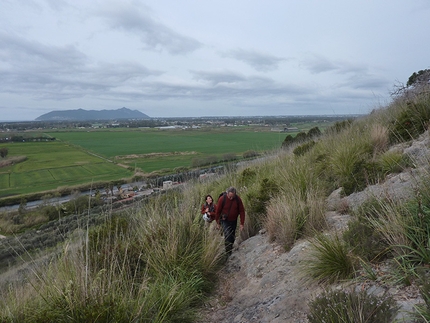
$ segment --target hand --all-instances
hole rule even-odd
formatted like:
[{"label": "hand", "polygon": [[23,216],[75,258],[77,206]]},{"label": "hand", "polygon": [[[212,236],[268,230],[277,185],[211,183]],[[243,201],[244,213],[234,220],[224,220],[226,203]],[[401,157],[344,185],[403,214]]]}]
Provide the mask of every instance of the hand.
[{"label": "hand", "polygon": [[218,231],[220,228],[220,224],[218,222],[216,228]]},{"label": "hand", "polygon": [[241,232],[244,228],[244,225],[240,224],[240,228],[239,228]]}]

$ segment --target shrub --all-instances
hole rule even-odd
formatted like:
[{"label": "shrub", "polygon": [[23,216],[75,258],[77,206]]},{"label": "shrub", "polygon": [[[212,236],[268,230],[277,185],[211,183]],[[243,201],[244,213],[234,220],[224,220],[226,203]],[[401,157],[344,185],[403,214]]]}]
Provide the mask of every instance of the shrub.
[{"label": "shrub", "polygon": [[323,322],[340,323],[387,323],[392,322],[399,309],[394,300],[388,296],[384,296],[378,297],[369,293],[365,290],[359,291],[349,290],[351,291],[326,291],[309,303],[310,311],[308,315],[308,319],[310,323],[319,323]]},{"label": "shrub", "polygon": [[312,139],[317,137],[321,136],[322,133],[321,132],[319,128],[318,127],[314,127],[309,130],[307,134],[308,138]]},{"label": "shrub", "polygon": [[287,135],[282,143],[282,148],[286,148],[293,144],[294,142],[294,138],[291,134]]},{"label": "shrub", "polygon": [[263,178],[259,184],[258,191],[254,193],[250,192],[247,197],[249,201],[249,212],[256,214],[265,214],[266,210],[266,206],[269,200],[279,192],[279,187],[277,183],[272,179],[267,178]]},{"label": "shrub", "polygon": [[348,120],[338,121],[332,126],[328,128],[327,128],[326,132],[329,133],[339,133],[343,130],[349,128],[353,122],[353,120],[351,119],[346,119]]},{"label": "shrub", "polygon": [[347,243],[353,254],[367,261],[378,260],[386,254],[387,246],[384,242],[383,238],[363,216],[349,222],[347,230],[343,234],[343,240]]},{"label": "shrub", "polygon": [[255,170],[248,167],[249,168],[245,168],[240,174],[239,177],[239,181],[240,185],[244,186],[248,186],[252,184],[255,179],[257,175],[257,173]]},{"label": "shrub", "polygon": [[307,134],[304,132],[299,132],[294,139],[295,142],[303,142],[307,140]]},{"label": "shrub", "polygon": [[293,151],[294,155],[299,156],[303,155],[307,152],[315,145],[315,141],[310,141],[296,147]]}]

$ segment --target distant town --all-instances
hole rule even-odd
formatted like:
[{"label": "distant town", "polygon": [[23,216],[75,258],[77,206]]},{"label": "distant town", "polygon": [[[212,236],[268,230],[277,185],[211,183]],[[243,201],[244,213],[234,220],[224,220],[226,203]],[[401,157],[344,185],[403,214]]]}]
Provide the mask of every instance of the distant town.
[{"label": "distant town", "polygon": [[151,128],[188,128],[234,126],[248,126],[255,125],[274,128],[279,131],[283,131],[291,125],[304,122],[331,122],[348,119],[354,119],[362,115],[304,115],[302,116],[267,116],[233,117],[224,116],[216,117],[192,117],[170,118],[132,119],[100,120],[74,121],[22,121],[12,122],[8,121],[0,122],[0,132],[40,131],[58,129],[87,129],[110,128],[142,128],[146,127]]}]

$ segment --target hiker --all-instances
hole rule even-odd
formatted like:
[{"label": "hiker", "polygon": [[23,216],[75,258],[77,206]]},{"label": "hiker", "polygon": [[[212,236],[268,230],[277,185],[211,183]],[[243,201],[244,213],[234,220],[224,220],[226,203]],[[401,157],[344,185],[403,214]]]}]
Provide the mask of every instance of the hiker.
[{"label": "hiker", "polygon": [[206,223],[210,224],[215,218],[215,209],[216,207],[214,203],[213,204],[213,199],[211,195],[206,195],[205,198],[205,202],[206,203],[202,204],[201,211],[202,216],[203,214],[203,219],[204,219]]},{"label": "hiker", "polygon": [[231,255],[235,238],[238,219],[240,214],[240,231],[242,231],[244,226],[245,216],[245,211],[242,200],[237,194],[235,187],[230,187],[227,191],[220,196],[217,203],[216,211],[216,215],[215,219],[217,223],[218,230],[222,224],[225,242],[225,248],[227,256]]}]

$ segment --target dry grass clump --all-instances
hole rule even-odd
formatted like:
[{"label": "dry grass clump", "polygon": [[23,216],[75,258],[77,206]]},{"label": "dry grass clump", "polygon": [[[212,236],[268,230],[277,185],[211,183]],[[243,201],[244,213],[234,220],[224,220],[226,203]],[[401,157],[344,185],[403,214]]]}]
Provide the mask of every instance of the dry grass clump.
[{"label": "dry grass clump", "polygon": [[389,145],[389,131],[387,127],[379,123],[376,123],[371,125],[370,132],[370,140],[373,147],[373,152],[374,156],[375,156],[384,152],[388,149]]}]

